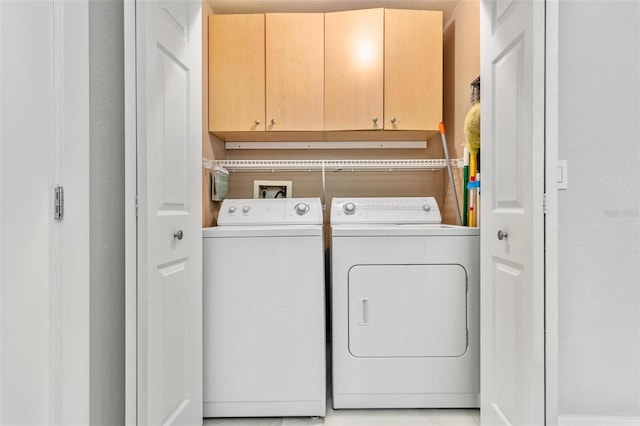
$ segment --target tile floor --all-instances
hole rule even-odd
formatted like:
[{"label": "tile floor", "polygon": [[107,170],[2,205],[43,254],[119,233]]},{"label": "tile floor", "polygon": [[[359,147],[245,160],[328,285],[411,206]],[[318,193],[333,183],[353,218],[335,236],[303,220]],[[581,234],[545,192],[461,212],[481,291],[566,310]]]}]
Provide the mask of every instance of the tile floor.
[{"label": "tile floor", "polygon": [[480,413],[478,409],[387,409],[365,410],[332,410],[330,399],[327,404],[327,412],[325,418],[296,417],[274,418],[244,418],[230,419],[226,418],[210,419],[204,419],[204,426],[220,425],[225,426],[314,426],[319,425],[342,426],[475,426],[480,425]]},{"label": "tile floor", "polygon": [[332,409],[331,388],[331,379],[328,373],[327,382],[327,403],[326,414],[325,418],[299,417],[267,418],[205,418],[203,424],[207,426],[217,425],[224,426],[315,426],[319,425],[338,426],[480,426],[480,409],[344,409],[336,410]]}]

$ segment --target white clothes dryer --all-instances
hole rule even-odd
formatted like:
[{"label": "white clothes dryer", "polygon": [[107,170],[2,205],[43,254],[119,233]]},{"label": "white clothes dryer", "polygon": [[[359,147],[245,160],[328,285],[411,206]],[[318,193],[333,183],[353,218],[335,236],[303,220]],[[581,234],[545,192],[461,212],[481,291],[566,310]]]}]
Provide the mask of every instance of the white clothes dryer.
[{"label": "white clothes dryer", "polygon": [[322,227],[322,207],[319,199],[228,199],[222,203],[217,227],[203,229],[203,317],[204,417],[251,417],[324,416],[326,411],[325,314],[324,254]]},{"label": "white clothes dryer", "polygon": [[332,379],[334,408],[425,408],[478,407],[480,386],[479,341],[479,228],[442,225],[438,205],[433,197],[411,198],[333,198],[331,211],[332,325]]}]

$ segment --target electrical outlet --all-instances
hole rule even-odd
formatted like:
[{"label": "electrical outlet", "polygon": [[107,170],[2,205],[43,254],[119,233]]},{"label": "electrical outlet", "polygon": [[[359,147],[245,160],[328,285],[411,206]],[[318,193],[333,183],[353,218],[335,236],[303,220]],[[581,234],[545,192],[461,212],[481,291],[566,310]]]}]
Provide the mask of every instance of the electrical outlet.
[{"label": "electrical outlet", "polygon": [[254,182],[254,198],[292,198],[292,181],[277,181],[259,180]]}]

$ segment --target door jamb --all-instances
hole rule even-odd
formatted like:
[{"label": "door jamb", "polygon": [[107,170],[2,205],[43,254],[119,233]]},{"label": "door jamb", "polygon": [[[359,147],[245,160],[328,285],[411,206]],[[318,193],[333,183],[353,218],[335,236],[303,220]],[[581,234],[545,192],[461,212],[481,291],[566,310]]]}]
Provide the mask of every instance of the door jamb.
[{"label": "door jamb", "polygon": [[558,422],[558,262],[558,204],[557,181],[558,145],[558,71],[559,17],[559,0],[546,0],[545,5],[545,196],[544,241],[545,251],[544,255],[545,271],[545,384],[545,425],[550,426],[557,426]]},{"label": "door jamb", "polygon": [[[558,267],[557,262],[558,240],[558,200],[556,188],[556,167],[558,156],[558,91],[558,0],[546,0],[545,53],[545,243],[545,420],[546,426],[557,426],[558,415]],[[136,142],[136,78],[135,1],[124,1],[125,90],[125,289],[125,340],[126,344],[125,357],[125,425],[137,425],[137,226],[136,201],[137,195]]]},{"label": "door jamb", "polygon": [[137,313],[137,179],[137,119],[136,94],[137,90],[136,77],[136,1],[124,1],[124,59],[125,103],[125,424],[133,426],[137,425]]}]

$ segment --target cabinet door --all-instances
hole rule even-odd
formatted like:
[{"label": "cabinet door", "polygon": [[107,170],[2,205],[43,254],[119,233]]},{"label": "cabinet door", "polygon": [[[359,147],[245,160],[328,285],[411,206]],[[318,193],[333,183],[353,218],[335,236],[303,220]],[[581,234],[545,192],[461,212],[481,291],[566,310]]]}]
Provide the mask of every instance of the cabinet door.
[{"label": "cabinet door", "polygon": [[264,120],[265,98],[265,65],[264,14],[248,14],[244,15],[210,15],[209,20],[209,131],[246,131],[265,130]]},{"label": "cabinet door", "polygon": [[298,14],[293,12],[285,14],[266,14],[266,129],[276,131],[323,130],[324,126],[324,15],[319,13]]},{"label": "cabinet door", "polygon": [[442,117],[442,12],[435,11],[397,10],[385,9],[385,32],[384,123],[384,130],[437,130]]},{"label": "cabinet door", "polygon": [[363,10],[329,13],[325,14],[325,130],[360,130],[383,129],[383,47],[384,9],[368,9]]}]

